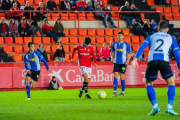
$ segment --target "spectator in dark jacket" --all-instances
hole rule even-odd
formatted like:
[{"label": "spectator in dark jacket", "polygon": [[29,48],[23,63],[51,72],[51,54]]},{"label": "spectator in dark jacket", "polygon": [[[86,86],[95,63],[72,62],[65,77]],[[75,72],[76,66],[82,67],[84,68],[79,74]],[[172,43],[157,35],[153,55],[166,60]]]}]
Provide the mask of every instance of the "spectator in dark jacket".
[{"label": "spectator in dark jacket", "polygon": [[43,2],[40,2],[39,5],[40,6],[35,9],[39,11],[40,10],[42,12],[36,12],[37,16],[37,19],[38,21],[43,20],[46,18],[47,18],[47,12],[44,12],[45,8],[43,6]]},{"label": "spectator in dark jacket", "polygon": [[[95,14],[97,18],[97,19],[102,20],[105,27],[106,29],[107,27],[107,20],[109,20],[110,21],[112,26],[115,27],[116,27],[113,22],[112,17],[110,16],[106,13],[98,12],[100,13],[96,12]],[[95,11],[103,11],[101,8],[100,3],[99,5],[98,3],[97,8]]]},{"label": "spectator in dark jacket", "polygon": [[62,37],[66,36],[65,35],[64,32],[64,28],[62,22],[61,24],[60,19],[57,19],[55,22],[53,30],[57,35],[59,38]]},{"label": "spectator in dark jacket", "polygon": [[13,7],[10,8],[11,13],[10,11],[10,17],[13,19],[18,19],[18,22],[20,22],[20,16],[19,7],[18,9],[16,2],[15,4],[14,2]]},{"label": "spectator in dark jacket", "polygon": [[136,35],[142,35],[142,33],[145,37],[146,38],[147,37],[143,30],[142,29],[143,26],[138,22],[134,19],[131,26],[130,27],[132,31],[133,34]]},{"label": "spectator in dark jacket", "polygon": [[48,62],[47,54],[45,48],[44,50],[44,46],[41,42],[38,46],[38,47],[37,51],[41,53],[47,62]]},{"label": "spectator in dark jacket", "polygon": [[160,5],[167,5],[167,4],[166,0],[154,0],[155,4]]},{"label": "spectator in dark jacket", "polygon": [[55,2],[52,0],[48,0],[46,3],[46,10],[57,10],[57,6]]},{"label": "spectator in dark jacket", "polygon": [[52,90],[58,90],[59,86],[59,84],[56,80],[55,76],[53,76],[51,81],[49,83],[49,88],[47,89]]},{"label": "spectator in dark jacket", "polygon": [[95,0],[91,0],[88,2],[88,6],[89,4],[91,6],[91,10],[93,10],[93,12],[96,8],[98,4]]},{"label": "spectator in dark jacket", "polygon": [[[131,13],[120,13],[121,16],[119,17],[126,20],[127,22],[127,26],[129,27],[132,23],[133,19],[135,19]],[[120,11],[131,11],[131,9],[129,5],[129,3],[130,2],[126,1],[124,6],[121,7]]]},{"label": "spectator in dark jacket", "polygon": [[13,0],[13,2],[11,4],[12,7],[14,3],[16,3],[18,8],[20,9],[21,5],[20,4],[17,0]]},{"label": "spectator in dark jacket", "polygon": [[3,10],[10,10],[11,6],[10,0],[3,0],[2,2],[2,6]]},{"label": "spectator in dark jacket", "polygon": [[56,51],[54,55],[54,57],[58,57],[59,58],[59,62],[65,62],[65,52],[63,46],[64,45],[59,45],[59,47]]},{"label": "spectator in dark jacket", "polygon": [[38,27],[37,25],[37,27],[34,25],[33,25],[31,20],[28,20],[28,24],[29,28],[28,32],[28,36],[32,36],[32,37],[36,36],[37,32],[39,31],[42,37],[43,35],[42,30],[39,25]]},{"label": "spectator in dark jacket", "polygon": [[18,31],[17,26],[15,23],[15,20],[14,19],[10,19],[9,24],[9,26],[11,33],[13,37],[20,37],[20,35]]},{"label": "spectator in dark jacket", "polygon": [[[144,25],[144,21],[143,23],[140,13],[134,13],[132,14],[133,16],[136,20],[138,22],[142,25]],[[132,4],[131,7],[131,11],[141,11],[134,5],[136,4]]]},{"label": "spectator in dark jacket", "polygon": [[18,31],[21,37],[28,36],[28,33],[27,35],[29,28],[29,27],[27,23],[26,22],[26,18],[24,16],[18,26]]},{"label": "spectator in dark jacket", "polygon": [[[38,26],[37,23],[37,16],[35,12],[31,12],[31,19],[34,20],[33,24],[37,27]],[[34,10],[34,7],[30,6],[29,0],[28,2],[27,0],[24,10]],[[30,19],[30,12],[25,12],[25,15],[26,19]]]},{"label": "spectator in dark jacket", "polygon": [[153,34],[154,32],[152,28],[152,25],[150,24],[150,20],[147,20],[147,23],[145,25],[144,23],[143,30],[145,32],[146,36]]},{"label": "spectator in dark jacket", "polygon": [[72,8],[72,7],[69,1],[68,0],[64,0],[60,2],[60,6],[61,10],[69,10],[69,12]]},{"label": "spectator in dark jacket", "polygon": [[1,18],[2,22],[0,24],[0,36],[4,37],[9,36],[10,38],[11,35],[9,27],[7,23],[6,24],[4,18]]}]

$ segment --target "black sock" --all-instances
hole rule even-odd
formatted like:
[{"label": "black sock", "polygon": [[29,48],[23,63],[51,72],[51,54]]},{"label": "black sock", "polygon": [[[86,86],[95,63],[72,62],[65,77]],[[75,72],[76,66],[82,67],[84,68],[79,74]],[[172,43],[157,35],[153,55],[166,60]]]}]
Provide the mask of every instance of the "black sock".
[{"label": "black sock", "polygon": [[83,82],[83,85],[82,90],[85,90],[85,93],[88,93],[88,82]]}]

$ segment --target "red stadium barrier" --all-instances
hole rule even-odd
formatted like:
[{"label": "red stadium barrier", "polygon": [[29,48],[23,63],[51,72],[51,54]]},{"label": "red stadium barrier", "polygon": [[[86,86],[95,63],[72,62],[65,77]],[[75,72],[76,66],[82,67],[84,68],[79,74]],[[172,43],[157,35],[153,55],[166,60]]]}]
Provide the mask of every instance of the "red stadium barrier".
[{"label": "red stadium barrier", "polygon": [[[60,86],[67,88],[76,88],[82,86],[82,82],[83,80],[80,74],[79,67],[78,69],[77,63],[70,63],[66,62],[68,63],[48,63],[51,71],[47,71],[44,65],[42,65],[41,70],[40,78],[37,85],[37,88],[47,88],[49,83],[49,81],[51,78],[51,76],[56,76],[58,82],[59,82]],[[0,88],[14,88],[12,89],[21,88],[19,89],[25,88],[24,82],[24,78],[26,73],[26,71],[23,66],[23,63],[1,63],[0,66],[0,76],[1,74]],[[93,65],[92,70],[92,77],[89,86],[93,88],[97,88],[102,87],[106,88],[108,87],[112,87],[113,78],[112,67],[112,63],[110,62],[98,62],[98,66],[96,70]],[[133,70],[132,66],[128,65],[125,77],[126,85],[129,86],[144,86],[145,82],[144,73],[145,75],[146,65],[147,67],[146,62],[138,62],[140,63],[138,68]],[[171,62],[171,67],[173,71],[176,86],[180,86],[180,80],[178,77],[178,70],[175,66],[174,62]],[[154,85],[158,85],[158,86],[162,85],[166,86],[166,83],[161,76],[159,72],[157,81],[154,82]],[[12,66],[10,67],[5,67],[7,66]],[[4,64],[4,67],[1,66]]]}]

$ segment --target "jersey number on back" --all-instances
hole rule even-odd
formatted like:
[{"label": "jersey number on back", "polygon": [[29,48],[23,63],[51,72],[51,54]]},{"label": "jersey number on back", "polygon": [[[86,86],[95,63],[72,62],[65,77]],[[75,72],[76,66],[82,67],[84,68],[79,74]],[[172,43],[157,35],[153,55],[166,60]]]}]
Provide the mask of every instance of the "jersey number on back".
[{"label": "jersey number on back", "polygon": [[161,39],[159,39],[155,42],[161,42],[161,44],[153,51],[162,52],[163,52],[163,50],[159,48],[161,48],[161,47],[164,43],[165,42]]}]

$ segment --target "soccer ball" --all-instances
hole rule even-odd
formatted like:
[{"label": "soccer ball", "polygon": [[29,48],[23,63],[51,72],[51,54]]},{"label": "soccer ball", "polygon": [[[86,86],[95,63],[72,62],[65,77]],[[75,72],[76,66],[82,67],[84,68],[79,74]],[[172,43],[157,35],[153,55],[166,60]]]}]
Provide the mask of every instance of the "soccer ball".
[{"label": "soccer ball", "polygon": [[98,92],[98,97],[101,99],[106,97],[106,92],[102,90]]}]

